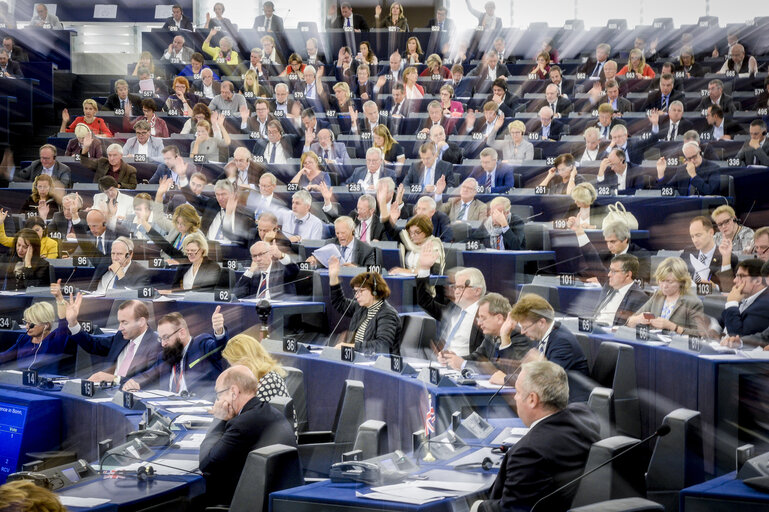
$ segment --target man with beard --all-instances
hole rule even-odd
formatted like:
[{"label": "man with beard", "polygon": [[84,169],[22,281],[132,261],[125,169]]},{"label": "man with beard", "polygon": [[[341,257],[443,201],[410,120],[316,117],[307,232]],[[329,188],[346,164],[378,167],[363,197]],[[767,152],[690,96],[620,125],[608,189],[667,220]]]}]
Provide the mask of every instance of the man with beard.
[{"label": "man with beard", "polygon": [[210,392],[212,384],[226,367],[221,352],[228,339],[220,306],[217,307],[211,318],[214,334],[206,333],[193,337],[182,314],[176,312],[165,315],[158,320],[157,334],[162,346],[162,352],[153,366],[146,371],[133,377],[124,384],[123,389],[127,391],[135,391],[151,386],[177,393],[184,391],[193,392],[199,395]]}]

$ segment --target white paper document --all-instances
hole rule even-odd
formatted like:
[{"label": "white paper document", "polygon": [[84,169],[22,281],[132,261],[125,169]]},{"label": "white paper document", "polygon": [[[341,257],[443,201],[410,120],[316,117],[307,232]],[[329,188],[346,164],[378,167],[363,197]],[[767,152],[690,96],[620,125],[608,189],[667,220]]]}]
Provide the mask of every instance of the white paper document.
[{"label": "white paper document", "polygon": [[210,423],[214,420],[213,416],[203,416],[195,415],[183,414],[174,419],[174,423],[178,424],[190,422],[201,423]]},{"label": "white paper document", "polygon": [[59,499],[64,507],[71,507],[92,508],[101,505],[110,501],[109,499],[99,498],[86,498],[70,496],[66,496],[58,495]]},{"label": "white paper document", "polygon": [[710,267],[702,263],[695,254],[690,254],[690,261],[691,265],[695,272],[695,273],[699,275],[702,281],[710,281]]},{"label": "white paper document", "polygon": [[167,400],[149,401],[148,404],[159,407],[167,407],[180,406],[186,404],[212,405],[212,401],[201,399],[188,399],[184,400]]},{"label": "white paper document", "polygon": [[318,262],[322,265],[327,268],[328,267],[329,259],[333,256],[337,257],[341,262],[342,258],[339,249],[336,245],[330,244],[319,248],[315,250],[312,254]]},{"label": "white paper document", "polygon": [[208,414],[210,407],[206,406],[186,406],[184,407],[171,407],[166,410],[173,413],[198,414]]},{"label": "white paper document", "polygon": [[206,434],[204,433],[187,434],[182,440],[177,443],[180,449],[199,449],[202,442],[205,438]]},{"label": "white paper document", "polygon": [[422,504],[454,496],[462,495],[478,491],[486,487],[485,483],[471,482],[445,481],[423,480],[425,481],[409,481],[404,483],[372,488],[370,493],[355,493],[358,497],[413,504]]},{"label": "white paper document", "polygon": [[[476,380],[478,387],[480,387],[488,389],[495,389],[495,390],[500,388],[500,386],[496,384],[491,384],[488,380],[476,379]],[[501,388],[504,389],[513,389],[513,386],[509,385],[506,385]]]},{"label": "white paper document", "polygon": [[165,390],[153,390],[149,391],[137,391],[133,393],[136,398],[143,399],[148,399],[162,397],[167,397],[176,396],[176,394],[172,392]]}]

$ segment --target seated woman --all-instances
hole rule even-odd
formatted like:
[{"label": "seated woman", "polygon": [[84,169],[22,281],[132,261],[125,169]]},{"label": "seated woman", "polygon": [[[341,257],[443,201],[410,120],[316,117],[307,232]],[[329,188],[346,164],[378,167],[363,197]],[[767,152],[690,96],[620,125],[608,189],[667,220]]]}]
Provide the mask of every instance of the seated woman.
[{"label": "seated woman", "polygon": [[163,108],[167,112],[176,112],[175,115],[192,116],[193,107],[198,103],[198,97],[190,91],[189,81],[185,77],[177,76],[173,82],[173,93],[167,98]]},{"label": "seated woman", "polygon": [[296,75],[296,79],[295,77],[294,80],[300,80],[303,74],[304,70],[306,66],[303,62],[302,57],[296,53],[292,53],[288,59],[288,64],[284,70],[277,76],[281,77],[285,77],[291,75]]},{"label": "seated woman", "polygon": [[202,102],[198,102],[192,109],[192,115],[185,123],[180,133],[185,134],[196,133],[197,122],[205,120],[210,126],[212,112],[206,104]]},{"label": "seated woman", "polygon": [[331,188],[331,181],[328,172],[322,170],[320,159],[316,153],[312,151],[308,151],[303,153],[300,159],[301,170],[296,174],[289,183],[296,184],[309,191],[320,191],[320,184],[324,183]]},{"label": "seated woman", "polygon": [[286,373],[278,362],[263,347],[255,338],[245,334],[237,334],[230,339],[222,352],[222,356],[231,366],[238,365],[244,365],[250,369],[259,382],[257,396],[261,401],[268,402],[275,397],[282,397],[291,398],[284,379]]},{"label": "seated woman", "polygon": [[398,29],[398,31],[409,32],[409,27],[402,4],[398,2],[393,2],[390,6],[390,11],[388,16],[382,16],[382,10],[381,5],[377,4],[375,7],[375,20],[376,28],[385,28],[394,27]]},{"label": "seated woman", "polygon": [[403,54],[403,58],[407,66],[411,65],[420,64],[422,61],[423,50],[419,41],[417,37],[409,37],[406,44],[406,50]]},{"label": "seated woman", "polygon": [[226,74],[231,74],[240,63],[239,53],[233,50],[233,41],[227,36],[221,37],[218,47],[212,47],[210,44],[212,37],[222,30],[219,26],[210,30],[208,35],[204,41],[202,47],[203,52],[209,55],[220,67],[223,73],[227,70]]},{"label": "seated woman", "polygon": [[72,133],[78,124],[83,123],[90,129],[92,134],[103,137],[112,137],[113,135],[102,118],[96,117],[96,113],[98,110],[98,106],[95,100],[89,98],[83,101],[83,115],[76,117],[74,121],[68,125],[71,119],[68,109],[63,109],[62,114],[62,123],[60,128],[60,132],[65,132]]},{"label": "seated woman", "polygon": [[420,255],[423,250],[431,247],[437,255],[437,259],[431,270],[431,274],[442,275],[445,264],[445,255],[442,241],[437,237],[433,235],[433,224],[429,217],[422,215],[416,215],[406,222],[406,227],[400,233],[399,251],[401,267],[395,267],[389,271],[393,274],[416,274]]},{"label": "seated woman", "polygon": [[374,67],[378,65],[378,59],[372,50],[369,41],[362,41],[359,46],[359,51],[355,59],[358,64],[365,64],[369,66],[374,66]]},{"label": "seated woman", "polygon": [[705,73],[701,65],[695,62],[694,52],[691,46],[684,46],[681,50],[679,60],[675,68],[675,72],[682,72],[685,74],[685,78],[700,77],[704,76]]},{"label": "seated woman", "polygon": [[170,136],[165,121],[156,115],[157,106],[154,100],[150,98],[143,99],[141,104],[143,115],[134,119],[131,124],[134,126],[139,122],[143,120],[147,121],[150,126],[150,135],[154,137],[167,138]]},{"label": "seated woman", "polygon": [[558,156],[555,160],[553,166],[549,169],[547,174],[543,181],[538,184],[548,188],[548,194],[564,195],[572,193],[576,185],[585,181],[583,177],[578,174],[578,170],[575,164],[574,158],[570,153],[565,153]]},{"label": "seated woman", "polygon": [[543,80],[547,79],[550,69],[550,53],[543,51],[537,55],[536,61],[537,63],[535,67],[528,74],[535,74],[538,80]]},{"label": "seated woman", "polygon": [[131,76],[138,77],[139,75],[139,70],[143,68],[148,70],[151,78],[155,78],[156,74],[154,66],[154,60],[152,54],[148,51],[143,51],[140,56],[135,66]]},{"label": "seated woman", "polygon": [[[65,150],[65,156],[70,156],[79,155],[82,151],[82,142],[86,135],[92,133],[89,127],[85,123],[80,123],[74,128],[75,137],[70,139]],[[101,141],[94,137],[88,152],[90,158],[95,159],[102,158],[103,152]]]},{"label": "seated woman", "polygon": [[[24,225],[24,228],[35,230],[41,240],[41,258],[59,258],[59,247],[57,241],[47,236],[46,223],[40,216],[34,216],[27,219]],[[4,223],[9,213],[5,210],[0,209],[0,245],[11,248],[14,247],[14,238],[6,235]]]},{"label": "seated woman", "polygon": [[584,182],[575,186],[570,195],[574,202],[569,208],[567,215],[567,224],[570,229],[578,224],[584,229],[595,229],[602,225],[606,213],[604,207],[595,207],[593,204],[597,197],[597,193],[593,185],[588,182]]},{"label": "seated woman", "polygon": [[452,78],[450,69],[443,65],[441,57],[437,54],[430,54],[425,61],[426,69],[422,71],[419,76],[428,77],[440,76],[441,80],[448,80]]},{"label": "seated woman", "polygon": [[680,257],[669,257],[662,261],[657,268],[654,275],[659,288],[645,304],[639,309],[637,313],[628,319],[627,326],[634,327],[640,324],[649,325],[653,328],[666,330],[681,335],[701,336],[707,331],[708,323],[705,317],[703,304],[699,298],[691,292],[692,282],[686,263]]},{"label": "seated woman", "polygon": [[183,263],[177,266],[176,273],[173,281],[172,290],[161,291],[167,293],[174,291],[213,291],[219,284],[222,273],[219,264],[208,258],[209,247],[206,239],[200,231],[188,235],[184,238],[182,249],[189,263]]},{"label": "seated woman", "polygon": [[49,263],[41,257],[41,239],[34,230],[26,228],[21,230],[15,235],[13,243],[13,252],[8,255],[4,261],[5,269],[4,275],[5,279],[5,290],[11,291],[15,290],[22,291],[30,287],[50,286],[50,270]]},{"label": "seated woman", "polygon": [[340,263],[338,258],[330,257],[328,269],[331,301],[336,311],[351,318],[347,338],[335,346],[354,346],[355,350],[368,353],[399,354],[400,332],[401,325],[397,310],[387,302],[390,292],[388,285],[379,273],[367,272],[359,274],[351,280],[350,285],[354,292],[354,299],[346,299],[339,280]]},{"label": "seated woman", "polygon": [[249,69],[245,74],[243,78],[243,86],[241,92],[246,98],[270,98],[273,96],[269,89],[259,83],[257,72],[253,69]]},{"label": "seated woman", "polygon": [[424,88],[416,82],[418,77],[416,67],[410,66],[403,71],[403,81],[406,98],[412,100],[421,100],[424,96]]},{"label": "seated woman", "polygon": [[392,136],[387,126],[383,124],[379,124],[374,128],[373,135],[373,146],[381,150],[385,163],[392,163],[404,164],[406,159],[404,148]]},{"label": "seated woman", "polygon": [[334,96],[335,97],[330,100],[331,108],[336,110],[338,116],[349,116],[350,107],[354,105],[351,99],[351,93],[350,88],[347,82],[338,82],[333,86]]},{"label": "seated woman", "polygon": [[630,51],[628,63],[617,73],[617,76],[624,76],[630,73],[634,74],[636,78],[652,79],[657,75],[650,66],[646,63],[644,55],[642,51],[636,48],[635,48]]},{"label": "seated woman", "polygon": [[210,13],[206,12],[206,17],[205,28],[210,29],[216,27],[220,27],[224,33],[232,35],[237,35],[237,30],[229,18],[223,17],[223,13],[225,9],[224,5],[220,2],[216,2],[213,7],[214,17],[211,17]]},{"label": "seated woman", "polygon": [[360,98],[364,102],[373,98],[374,82],[370,80],[370,67],[366,64],[362,64],[358,66],[356,73],[356,79],[352,85],[352,91],[353,95]]},{"label": "seated woman", "polygon": [[[51,288],[57,303],[58,319],[53,306],[48,302],[36,302],[23,311],[23,321],[26,332],[20,335],[11,347],[0,353],[0,365],[8,369],[15,369],[22,370],[33,369],[43,373],[62,375],[71,375],[74,371],[77,343],[72,341],[65,316],[66,304],[58,285],[54,284]],[[54,295],[54,287],[58,293]]]},{"label": "seated woman", "polygon": [[501,152],[503,161],[508,162],[519,163],[525,160],[533,160],[534,154],[534,148],[532,143],[524,138],[525,126],[522,121],[516,120],[508,124],[507,128],[509,133],[503,140],[496,140],[496,136],[498,131],[504,122],[504,117],[498,116],[492,129],[487,137],[487,146]]},{"label": "seated woman", "polygon": [[25,201],[21,209],[21,213],[26,214],[35,214],[47,220],[51,219],[58,206],[56,199],[53,194],[54,190],[53,178],[45,174],[40,174],[35,179],[32,186],[32,193]]},{"label": "seated woman", "polygon": [[461,102],[453,100],[454,89],[453,86],[447,84],[440,88],[440,102],[443,112],[444,117],[461,117],[464,113],[464,108]]},{"label": "seated woman", "polygon": [[212,112],[212,123],[210,124],[206,121],[199,121],[196,126],[196,137],[192,144],[190,151],[190,157],[200,154],[204,156],[210,162],[222,162],[220,148],[227,148],[231,141],[230,137],[224,125],[225,116],[218,116],[216,112]]},{"label": "seated woman", "polygon": [[189,204],[181,204],[175,208],[171,221],[164,215],[162,199],[163,194],[170,184],[163,182],[158,188],[156,200],[150,202],[151,214],[144,210],[135,216],[139,221],[139,225],[145,236],[159,246],[164,253],[173,258],[184,258],[183,248],[186,237],[193,233],[200,233],[201,219],[196,209]]},{"label": "seated woman", "polygon": [[124,221],[124,224],[130,233],[130,239],[149,240],[147,232],[151,229],[154,219],[154,213],[152,210],[152,197],[146,192],[136,194],[133,199],[133,208],[134,214],[130,222]]},{"label": "seated woman", "polygon": [[123,149],[121,145],[116,143],[111,144],[107,149],[107,157],[102,157],[98,159],[93,159],[89,158],[88,153],[90,146],[93,141],[93,135],[87,134],[84,138],[81,155],[81,162],[84,166],[94,170],[94,182],[97,183],[100,178],[104,176],[109,175],[116,179],[120,188],[135,189],[137,184],[137,173],[136,168],[128,164],[123,161]]}]

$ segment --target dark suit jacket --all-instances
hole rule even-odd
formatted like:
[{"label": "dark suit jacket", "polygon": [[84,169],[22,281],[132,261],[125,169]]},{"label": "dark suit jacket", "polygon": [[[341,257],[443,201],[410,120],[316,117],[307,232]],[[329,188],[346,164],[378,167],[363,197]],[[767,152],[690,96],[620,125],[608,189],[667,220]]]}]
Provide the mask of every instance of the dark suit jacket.
[{"label": "dark suit jacket", "polygon": [[[573,105],[569,99],[559,96],[557,99],[555,104],[556,108],[555,113],[561,114],[563,117],[567,117],[569,113],[573,112]],[[537,111],[543,107],[550,107],[550,104],[546,99],[541,101],[537,107]]]},{"label": "dark suit jacket", "polygon": [[[221,282],[223,288],[229,288],[228,283],[224,284],[222,277],[227,275],[216,262],[206,259],[201,265],[193,283],[192,291],[213,291],[215,287],[219,286]],[[181,289],[184,275],[192,265],[188,263],[177,266],[172,287],[175,289]]]},{"label": "dark suit jacket", "polygon": [[[620,113],[633,112],[633,106],[631,102],[625,98],[619,96],[617,99],[617,107],[615,111]],[[588,111],[592,110],[596,108],[600,105],[605,103],[609,103],[608,97],[604,95],[598,102],[596,106],[588,103],[587,109]]]},{"label": "dark suit jacket", "polygon": [[[376,253],[375,248],[370,245],[369,244],[356,239],[354,243],[354,250],[350,261],[357,266],[365,267],[376,264],[375,257],[376,259]],[[328,246],[328,244],[339,245],[339,240],[335,237],[325,241]]]},{"label": "dark suit jacket", "polygon": [[[82,330],[70,338],[88,353],[104,357],[111,365],[101,370],[111,373],[117,372],[116,366],[118,357],[129,341],[124,339],[119,331],[111,337],[101,336],[94,336]],[[156,332],[148,328],[144,335],[137,351],[134,356],[126,376],[126,380],[144,371],[154,364],[162,353],[162,348]]]},{"label": "dark suit jacket", "polygon": [[697,169],[695,178],[691,178],[686,171],[685,167],[681,166],[666,183],[667,186],[671,186],[675,188],[681,196],[686,196],[690,195],[689,187],[692,186],[691,195],[717,195],[720,190],[720,178],[721,174],[720,167],[714,163],[703,159],[703,163]]},{"label": "dark suit jacket", "polygon": [[[226,331],[219,341],[213,334],[207,333],[196,336],[191,339],[183,359],[183,368],[182,373],[187,390],[199,396],[208,396],[214,399],[214,384],[221,372],[229,366],[222,356],[220,350],[211,354],[215,349],[223,349],[229,339]],[[143,390],[151,386],[164,390],[169,390],[169,384],[173,369],[173,365],[164,360],[161,353],[152,367],[138,375],[134,377]],[[199,359],[202,359],[192,367],[189,366]]]},{"label": "dark suit jacket", "polygon": [[[127,97],[131,107],[131,115],[135,116],[139,116],[143,114],[141,107],[142,98],[136,94],[129,93]],[[120,100],[117,93],[112,93],[107,98],[101,110],[113,111],[121,108]]]},{"label": "dark suit jacket", "polygon": [[560,139],[563,131],[563,123],[557,119],[552,119],[550,126],[549,136],[545,138],[542,133],[542,127],[541,122],[537,120],[529,126],[527,128],[530,133],[538,133],[540,138],[544,140],[552,140],[556,141]]},{"label": "dark suit jacket", "polygon": [[[635,314],[636,311],[647,302],[648,298],[644,292],[634,283],[630,288],[623,298],[616,312],[612,325],[625,325],[629,317]],[[602,306],[612,289],[607,282],[604,286],[595,310],[593,315],[594,319],[600,312],[599,307]]]},{"label": "dark suit jacket", "polygon": [[238,415],[226,422],[215,419],[200,447],[199,466],[206,479],[206,487],[212,503],[230,504],[248,455],[251,450],[277,444],[283,444],[289,446],[296,446],[296,438],[293,428],[282,414],[268,404],[254,397],[245,404]]},{"label": "dark suit jacket", "polygon": [[[731,289],[731,284],[726,281],[729,277],[733,278],[736,271],[739,259],[737,255],[732,253],[730,260],[731,266],[731,272],[727,271],[728,277],[721,272],[722,261],[722,257],[717,247],[710,263],[710,280],[717,285],[723,290],[727,290]],[[686,262],[690,274],[694,277],[694,269],[691,264],[690,256],[693,255],[696,259],[700,252],[693,247],[684,250],[680,257]]]},{"label": "dark suit jacket", "polygon": [[769,328],[769,288],[766,288],[756,299],[743,313],[739,313],[739,308],[734,306],[724,309],[719,322],[726,328],[730,335],[749,335],[759,333]]},{"label": "dark suit jacket", "polygon": [[[94,171],[94,177],[93,182],[97,183],[99,179],[107,174],[111,167],[106,156],[98,159],[93,159],[89,158],[87,153],[81,153],[81,163]],[[137,173],[136,168],[122,161],[117,180],[120,188],[136,189],[137,181]]]},{"label": "dark suit jacket", "polygon": [[[640,165],[643,160],[643,152],[645,148],[642,144],[628,139],[626,145],[626,150],[627,158],[631,164],[636,165]],[[602,159],[608,157],[608,145],[604,151],[599,155],[599,159]]]},{"label": "dark suit jacket", "polygon": [[[524,223],[522,219],[511,212],[509,221],[509,228],[502,234],[502,238],[505,250],[524,250],[526,247],[524,229]],[[491,240],[491,236],[483,224],[471,233],[470,238],[474,240],[479,240],[484,246],[496,249],[496,247]]]},{"label": "dark suit jacket", "polygon": [[[495,181],[492,188],[491,193],[496,194],[507,192],[509,189],[514,188],[514,177],[512,169],[502,166],[498,164],[495,175]],[[486,173],[481,166],[477,166],[470,175],[477,180],[479,185],[484,186],[486,182]]]},{"label": "dark suit jacket", "polygon": [[[560,411],[545,418],[535,426],[506,453],[489,495],[490,499],[482,502],[479,512],[498,512],[514,510],[529,510],[537,500],[554,491],[580,475],[583,471],[592,444],[600,439],[598,420],[585,404],[573,404]],[[565,492],[558,494],[543,504],[543,510],[567,510],[576,492],[576,486],[571,486]]]},{"label": "dark suit jacket", "polygon": [[[730,117],[735,112],[736,108],[734,103],[731,97],[723,93],[720,99],[720,106],[724,112],[724,115]],[[705,95],[701,101],[698,105],[696,110],[708,109],[713,103],[709,95]]]},{"label": "dark suit jacket", "polygon": [[[655,109],[663,110],[662,100],[662,96],[661,91],[657,90],[651,92],[648,94],[646,102],[644,106],[644,110]],[[668,102],[668,106],[674,101],[684,101],[684,96],[682,92],[677,91],[674,89],[669,96]]]},{"label": "dark suit jacket", "polygon": [[[417,304],[428,314],[434,318],[440,323],[444,317],[448,320],[440,327],[441,331],[447,331],[452,327],[448,323],[452,317],[459,309],[455,303],[450,301],[443,296],[443,300],[440,299],[441,294],[436,286],[436,294],[434,297],[429,290],[429,278],[416,277],[416,286]],[[484,335],[482,331],[474,320],[471,330],[469,342],[469,349],[470,353],[475,352],[481,345],[484,339]],[[445,343],[445,339],[437,340],[424,340],[424,344],[429,344],[430,341],[434,342],[437,348],[441,349]]]},{"label": "dark suit jacket", "polygon": [[567,371],[569,383],[569,402],[586,402],[589,396],[590,391],[583,378],[589,375],[588,365],[585,355],[574,334],[564,327],[559,322],[555,322],[546,345],[545,353],[546,359],[561,366]]},{"label": "dark suit jacket", "polygon": [[765,137],[764,143],[757,149],[751,147],[747,141],[745,143],[736,156],[740,160],[740,164],[744,166],[755,164],[769,166],[769,137]]},{"label": "dark suit jacket", "polygon": [[[43,172],[43,166],[39,159],[33,161],[30,165],[17,171],[14,175],[13,181],[18,182],[31,182]],[[71,179],[71,170],[67,165],[55,160],[52,173],[54,181],[55,180],[61,181],[65,188],[70,188],[72,184]]]},{"label": "dark suit jacket", "polygon": [[[150,286],[151,278],[149,272],[136,262],[132,262],[122,279],[115,279],[113,288],[120,289],[128,288],[133,289],[140,289],[146,286]],[[92,291],[96,290],[102,278],[107,272],[111,263],[110,259],[104,258],[99,265],[94,271],[93,276],[88,289]]]},{"label": "dark suit jacket", "polygon": [[[588,276],[597,278],[603,284],[607,283],[607,275],[611,260],[614,256],[610,251],[605,250],[598,253],[591,242],[581,248],[585,265],[583,269]],[[650,281],[651,256],[649,252],[631,241],[629,244],[627,253],[637,257],[639,261],[639,271],[637,276],[633,276],[648,282]]]},{"label": "dark suit jacket", "polygon": [[459,165],[462,163],[464,156],[461,147],[456,144],[452,142],[447,142],[448,146],[443,153],[441,160],[448,162],[455,165]]},{"label": "dark suit jacket", "polygon": [[[455,28],[455,24],[454,24],[453,20],[446,18],[443,24],[443,32],[453,32]],[[426,28],[430,28],[439,24],[435,18],[431,18],[427,23]]]},{"label": "dark suit jacket", "polygon": [[[389,354],[399,354],[401,321],[396,310],[385,300],[381,307],[367,325],[362,344],[355,343],[356,349],[365,352],[369,352]],[[355,333],[366,317],[368,309],[359,306],[356,300],[346,298],[340,285],[330,286],[331,301],[336,311],[351,318],[349,326],[348,341],[353,342]]]},{"label": "dark suit jacket", "polygon": [[3,264],[4,276],[4,290],[15,290],[22,291],[29,287],[50,286],[50,266],[48,262],[45,258],[33,258],[31,268],[23,267],[20,275],[15,274],[15,266],[20,261],[15,251],[4,258]]},{"label": "dark suit jacket", "polygon": [[[279,299],[287,294],[293,294],[294,286],[284,284],[295,279],[299,270],[297,264],[290,264],[285,266],[275,260],[272,264],[268,277],[270,299]],[[239,298],[251,298],[255,297],[258,291],[261,280],[261,272],[257,271],[254,275],[249,278],[243,275],[238,279],[233,290],[233,294]]]},{"label": "dark suit jacket", "polygon": [[[590,77],[595,69],[597,62],[595,56],[591,56],[583,65],[578,68],[578,72],[585,73],[588,78]],[[601,67],[600,78],[601,82],[605,81],[605,73]],[[608,57],[607,60],[608,60],[612,57]]]},{"label": "dark suit jacket", "polygon": [[[282,17],[278,16],[273,13],[270,26],[271,32],[284,32],[284,23]],[[260,15],[255,18],[253,29],[257,29],[260,27],[264,27],[266,18],[264,15]]]},{"label": "dark suit jacket", "polygon": [[[667,140],[668,132],[670,128],[670,122],[667,117],[659,122],[659,131],[656,136],[657,140]],[[683,117],[678,123],[677,129],[676,131],[678,136],[684,136],[682,135],[693,128],[693,124]]]},{"label": "dark suit jacket", "polygon": [[520,333],[512,333],[511,344],[503,349],[500,349],[500,339],[496,336],[485,335],[481,346],[464,358],[470,362],[465,366],[475,370],[481,374],[492,374],[495,370],[500,370],[507,374],[511,374],[517,369],[519,361],[524,358],[527,353],[531,348],[536,347],[536,343]]},{"label": "dark suit jacket", "polygon": [[[637,190],[646,188],[646,182],[642,173],[636,166],[629,162],[625,172],[627,175],[625,182],[626,187],[625,191],[633,192]],[[616,188],[618,184],[618,177],[614,170],[608,169],[605,173],[603,182],[595,182],[596,186],[608,186],[614,188]]]},{"label": "dark suit jacket", "polygon": [[[345,182],[345,184],[356,183],[365,179],[368,169],[364,166],[355,169],[351,175]],[[394,171],[384,166],[380,167],[380,178],[389,177],[396,181],[396,177]]]},{"label": "dark suit jacket", "polygon": [[7,71],[15,78],[25,78],[21,70],[19,63],[13,60],[9,60],[6,66]]},{"label": "dark suit jacket", "polygon": [[[445,176],[447,188],[455,187],[459,185],[455,182],[452,164],[441,160],[436,160],[434,165],[432,185],[436,184],[441,176]],[[403,183],[408,194],[410,185],[421,185],[423,181],[425,169],[421,161],[418,160],[413,162]]]},{"label": "dark suit jacket", "polygon": [[212,222],[215,216],[219,213],[221,209],[216,199],[203,194],[199,196],[195,195],[188,186],[184,186],[181,190],[187,202],[189,202],[197,211],[201,217],[201,230],[206,233]]},{"label": "dark suit jacket", "polygon": [[[179,25],[181,29],[188,30],[192,31],[193,29],[192,21],[185,15],[183,15]],[[161,30],[171,30],[170,26],[171,27],[175,27],[176,25],[173,17],[168,17],[163,25]]]},{"label": "dark suit jacket", "polygon": [[[361,15],[353,13],[352,16],[352,24],[354,30],[360,30],[363,32],[369,31],[369,27],[366,21]],[[340,29],[344,29],[345,18],[339,15],[330,28]]]}]

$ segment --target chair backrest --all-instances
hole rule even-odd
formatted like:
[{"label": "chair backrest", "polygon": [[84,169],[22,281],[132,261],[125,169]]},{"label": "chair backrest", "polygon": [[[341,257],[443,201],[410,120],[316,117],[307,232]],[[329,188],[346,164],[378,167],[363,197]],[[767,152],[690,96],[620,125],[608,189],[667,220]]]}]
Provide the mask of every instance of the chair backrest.
[{"label": "chair backrest", "polygon": [[290,423],[294,423],[294,414],[293,401],[291,398],[282,396],[274,396],[269,401],[270,405],[278,410]]},{"label": "chair backrest", "polygon": [[362,450],[361,460],[366,460],[389,452],[389,447],[387,427],[386,422],[375,420],[367,420],[361,424],[358,429],[353,450]]},{"label": "chair backrest", "polygon": [[345,386],[339,402],[333,427],[334,439],[335,444],[349,443],[353,443],[357,434],[358,429],[363,420],[365,414],[364,395],[364,384],[360,381],[349,379],[345,381]]},{"label": "chair backrest", "polygon": [[306,391],[303,371],[299,369],[291,367],[283,367],[287,373],[285,380],[288,391],[292,398],[294,413],[296,418],[297,432],[305,432],[308,428],[308,422],[306,402]]},{"label": "chair backrest", "polygon": [[678,511],[680,490],[704,481],[703,447],[700,412],[682,408],[670,412],[663,420],[663,425],[669,426],[671,430],[667,435],[657,439],[651,458],[646,476],[647,497],[664,505],[666,511]]},{"label": "chair backrest", "polygon": [[461,221],[455,221],[450,224],[450,228],[452,233],[452,239],[458,243],[466,241],[469,237],[470,233],[470,229],[469,224]]},{"label": "chair backrest", "polygon": [[248,455],[230,506],[230,512],[261,512],[269,510],[269,495],[274,492],[304,485],[303,475],[297,449],[286,445],[276,444],[251,451]]},{"label": "chair backrest", "polygon": [[413,357],[423,359],[430,359],[432,354],[429,344],[430,340],[435,340],[437,336],[437,323],[435,319],[426,315],[414,314],[406,314],[401,316],[403,327],[401,331],[400,350],[401,357]]},{"label": "chair backrest", "polygon": [[569,512],[664,512],[667,510],[664,506],[649,500],[641,498],[621,498],[623,499],[611,500],[592,504],[569,509]]},{"label": "chair backrest", "polygon": [[591,370],[591,376],[600,386],[609,387],[613,390],[613,404],[616,433],[640,438],[640,407],[637,390],[634,351],[632,346],[620,343],[610,342],[602,342],[599,348]]},{"label": "chair backrest", "polygon": [[548,286],[531,284],[525,284],[522,288],[520,293],[521,295],[531,293],[539,296],[547,300],[549,304],[553,307],[554,311],[559,312],[561,311],[559,296],[557,287]]},{"label": "chair backrest", "polygon": [[550,240],[547,229],[545,228],[544,224],[535,222],[526,222],[524,225],[524,233],[526,244],[526,249],[535,251],[544,250],[550,250]]},{"label": "chair backrest", "polygon": [[[643,449],[633,449],[622,457],[587,476],[580,482],[571,507],[576,507],[613,499],[638,496],[643,496],[643,474],[645,466],[644,453]],[[637,439],[624,436],[614,436],[597,442],[592,445],[585,468],[587,472],[605,462],[627,448],[637,443]]]},{"label": "chair backrest", "polygon": [[588,401],[588,406],[599,419],[600,429],[600,437],[604,439],[613,435],[614,415],[614,410],[612,406],[613,392],[610,388],[600,387],[595,387],[591,392]]}]

